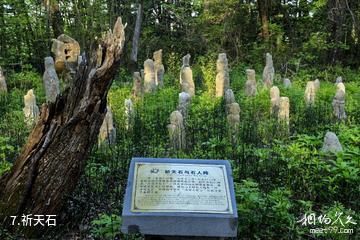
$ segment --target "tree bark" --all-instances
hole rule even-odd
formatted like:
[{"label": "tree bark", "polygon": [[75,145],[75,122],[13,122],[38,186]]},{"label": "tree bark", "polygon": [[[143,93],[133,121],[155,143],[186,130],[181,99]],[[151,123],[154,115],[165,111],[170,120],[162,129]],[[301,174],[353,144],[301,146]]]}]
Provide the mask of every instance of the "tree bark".
[{"label": "tree bark", "polygon": [[20,155],[16,160],[11,170],[0,178],[0,224],[14,232],[22,232],[29,237],[39,236],[47,227],[36,227],[24,228],[11,225],[10,216],[16,216],[20,219],[22,214],[55,215],[59,216],[67,196],[73,191],[83,170],[92,146],[96,141],[100,127],[105,115],[107,94],[120,63],[120,57],[123,51],[125,39],[124,27],[119,17],[113,30],[108,32],[100,43],[103,49],[103,61],[100,67],[96,68],[96,51],[92,51],[90,61],[83,60],[77,68],[76,74],[62,96],[58,96],[55,103],[42,106],[41,115]]},{"label": "tree bark", "polygon": [[43,2],[48,12],[50,18],[49,21],[51,25],[53,32],[54,38],[64,33],[64,22],[61,15],[59,4],[56,0],[50,0],[52,1],[46,0]]},{"label": "tree bark", "polygon": [[130,61],[131,59],[131,65],[133,69],[132,69],[134,72],[137,67],[137,58],[138,54],[139,42],[141,30],[143,10],[143,5],[141,1],[138,6],[136,21],[132,42],[132,47]]},{"label": "tree bark", "polygon": [[269,33],[269,11],[268,0],[257,0],[258,6],[259,15],[261,23],[261,34],[264,40],[267,42],[269,39],[270,34]]}]

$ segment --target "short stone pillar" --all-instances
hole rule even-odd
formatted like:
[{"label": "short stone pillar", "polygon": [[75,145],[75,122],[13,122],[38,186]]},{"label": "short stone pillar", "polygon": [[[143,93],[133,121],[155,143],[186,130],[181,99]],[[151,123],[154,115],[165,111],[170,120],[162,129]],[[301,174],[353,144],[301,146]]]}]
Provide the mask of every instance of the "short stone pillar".
[{"label": "short stone pillar", "polygon": [[271,86],[270,93],[271,107],[271,111],[270,111],[272,116],[277,117],[278,117],[280,105],[280,91],[278,87],[277,86],[273,86],[272,88]]},{"label": "short stone pillar", "polygon": [[146,93],[150,93],[156,91],[157,85],[156,86],[155,68],[154,63],[152,59],[147,59],[144,63],[144,92]]},{"label": "short stone pillar", "polygon": [[179,101],[177,111],[178,109],[181,113],[184,119],[185,120],[186,120],[191,102],[191,97],[188,93],[184,92],[181,92],[179,95]]},{"label": "short stone pillar", "polygon": [[133,82],[132,95],[135,99],[139,99],[143,97],[143,92],[142,79],[140,73],[141,72],[134,72],[133,75]]},{"label": "short stone pillar", "polygon": [[316,97],[316,93],[317,89],[315,84],[314,81],[308,81],[306,87],[305,94],[304,96],[305,102],[307,106],[311,106],[315,104]]},{"label": "short stone pillar", "polygon": [[256,79],[255,70],[251,69],[247,69],[246,72],[247,76],[247,80],[245,86],[245,95],[248,96],[255,96],[257,93],[257,84]]},{"label": "short stone pillar", "polygon": [[26,125],[31,128],[32,127],[35,125],[39,117],[40,113],[39,109],[36,103],[36,97],[34,94],[33,89],[30,89],[24,97],[24,103],[25,107],[23,108],[24,118]]},{"label": "short stone pillar", "polygon": [[170,145],[174,151],[182,150],[186,150],[186,139],[184,121],[183,117],[180,111],[173,111],[170,116],[170,124],[167,126],[169,134],[170,141]]},{"label": "short stone pillar", "polygon": [[324,139],[323,146],[321,150],[326,153],[335,153],[343,151],[343,149],[338,138],[335,133],[328,131],[325,136]]},{"label": "short stone pillar", "polygon": [[333,99],[333,101],[332,103],[334,116],[339,120],[343,120],[346,119],[345,102],[345,85],[341,82],[336,85],[337,88],[336,93]]}]

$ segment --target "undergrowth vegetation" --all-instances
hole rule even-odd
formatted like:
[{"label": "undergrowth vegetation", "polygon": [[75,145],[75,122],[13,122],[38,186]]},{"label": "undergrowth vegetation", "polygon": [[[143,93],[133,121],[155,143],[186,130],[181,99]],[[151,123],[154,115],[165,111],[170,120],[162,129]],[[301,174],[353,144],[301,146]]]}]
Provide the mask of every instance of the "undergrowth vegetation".
[{"label": "undergrowth vegetation", "polygon": [[[100,239],[136,239],[140,236],[123,236],[120,232],[122,202],[125,191],[129,164],[132,157],[158,157],[212,159],[228,159],[232,163],[239,219],[238,232],[242,239],[315,239],[309,232],[309,226],[303,226],[298,222],[304,214],[315,213],[334,217],[336,213],[341,212],[346,216],[351,216],[355,222],[359,223],[360,195],[360,124],[360,75],[352,70],[334,67],[322,70],[310,69],[300,71],[291,77],[293,85],[290,89],[283,88],[280,75],[274,84],[280,88],[281,96],[290,97],[290,124],[288,129],[271,117],[269,91],[261,87],[261,70],[257,68],[258,93],[256,97],[246,97],[244,90],[246,78],[245,69],[250,66],[240,65],[232,66],[231,85],[241,109],[240,135],[236,141],[230,140],[227,128],[224,101],[214,97],[215,77],[215,60],[208,58],[200,58],[193,68],[197,94],[192,100],[188,116],[185,123],[187,148],[183,151],[174,151],[170,147],[167,129],[170,113],[176,109],[180,90],[177,72],[167,72],[165,79],[165,87],[152,94],[145,95],[144,99],[135,101],[135,118],[133,130],[125,130],[124,100],[131,97],[130,77],[115,80],[108,96],[108,103],[113,112],[117,134],[116,144],[109,146],[95,146],[77,189],[68,202],[68,213],[73,222],[70,228],[81,224],[81,233]],[[10,94],[1,96],[0,113],[0,174],[8,170],[25,142],[30,129],[25,126],[22,112],[23,97],[28,89],[33,88],[37,97],[38,106],[45,101],[41,78],[32,72],[28,72],[9,76]],[[336,89],[334,82],[337,75],[343,76],[346,87],[346,105],[347,119],[339,123],[333,116],[331,103]],[[321,152],[324,135],[328,130],[337,133],[345,151],[334,155]],[[321,86],[316,98],[316,104],[312,107],[306,107],[304,100],[305,83],[316,78],[321,79]],[[325,234],[315,235],[320,239],[355,239],[359,225],[348,225],[347,228],[355,228],[353,235]]]}]

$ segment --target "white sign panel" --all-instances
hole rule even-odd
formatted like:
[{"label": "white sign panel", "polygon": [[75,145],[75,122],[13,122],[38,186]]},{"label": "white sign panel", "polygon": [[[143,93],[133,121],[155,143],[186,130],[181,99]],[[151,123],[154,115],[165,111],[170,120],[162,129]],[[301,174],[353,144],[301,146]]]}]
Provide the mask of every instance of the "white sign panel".
[{"label": "white sign panel", "polygon": [[136,162],[135,167],[133,186],[131,211],[136,212],[180,212],[215,213],[232,214],[233,210],[232,208],[229,188],[225,165],[194,164],[172,163],[158,163]]}]

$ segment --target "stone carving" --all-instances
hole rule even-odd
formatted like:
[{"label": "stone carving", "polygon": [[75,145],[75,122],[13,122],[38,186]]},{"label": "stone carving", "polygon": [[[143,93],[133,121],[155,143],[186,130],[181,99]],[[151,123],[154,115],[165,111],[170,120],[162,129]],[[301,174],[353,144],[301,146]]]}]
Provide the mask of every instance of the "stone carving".
[{"label": "stone carving", "polygon": [[24,120],[28,127],[32,127],[37,121],[39,117],[40,112],[38,107],[36,104],[36,97],[34,94],[33,89],[30,89],[24,97],[24,103],[25,107],[23,108],[24,116],[25,116]]},{"label": "stone carving", "polygon": [[231,104],[236,102],[235,99],[234,93],[233,93],[232,89],[227,89],[225,92],[225,100],[226,112],[228,115],[230,108]]},{"label": "stone carving", "polygon": [[335,96],[332,103],[333,108],[333,112],[334,114],[338,120],[342,120],[346,119],[345,104],[345,85],[341,82],[336,85],[337,88]]},{"label": "stone carving", "polygon": [[238,135],[239,134],[240,120],[240,108],[238,103],[234,102],[229,105],[227,117],[227,122],[228,124],[230,137],[233,143],[235,143]]},{"label": "stone carving", "polygon": [[110,107],[108,105],[107,107],[107,111],[100,129],[99,134],[99,145],[101,145],[103,143],[111,145],[115,144],[116,140],[116,129],[114,126],[113,119],[113,115]]},{"label": "stone carving", "polygon": [[186,140],[184,122],[183,117],[180,111],[173,111],[170,116],[170,123],[167,127],[169,132],[170,142],[170,146],[175,150],[184,150],[186,147]]},{"label": "stone carving", "polygon": [[195,94],[195,85],[193,79],[193,74],[191,69],[189,65],[190,59],[190,54],[187,54],[187,55],[183,57],[183,64],[181,68],[180,78],[181,90],[183,92],[185,92],[188,93],[192,98]]},{"label": "stone carving", "polygon": [[141,76],[139,72],[134,72],[133,75],[133,81],[132,96],[135,98],[142,98],[143,94],[142,80]]},{"label": "stone carving", "polygon": [[314,83],[316,91],[320,89],[320,81],[321,80],[317,79],[313,81],[315,82]]},{"label": "stone carving", "polygon": [[270,90],[271,108],[271,114],[276,117],[278,117],[280,105],[280,91],[278,87],[276,86],[272,86]]},{"label": "stone carving", "polygon": [[247,76],[247,80],[245,86],[245,94],[248,96],[255,96],[257,93],[257,85],[256,81],[255,70],[251,69],[247,69],[246,72]]},{"label": "stone carving", "polygon": [[306,87],[305,94],[304,99],[305,97],[305,102],[307,106],[310,106],[315,104],[316,94],[317,89],[315,83],[314,85],[314,81],[308,81]]},{"label": "stone carving", "polygon": [[274,69],[272,56],[270,53],[266,53],[266,65],[263,71],[263,80],[264,86],[268,88],[272,86],[273,84],[274,79],[275,75],[275,69]]},{"label": "stone carving", "polygon": [[154,52],[153,54],[155,73],[155,81],[157,86],[159,87],[163,87],[164,83],[164,78],[165,70],[164,66],[162,62],[162,49],[159,50]]},{"label": "stone carving", "polygon": [[178,111],[180,111],[184,119],[185,120],[186,120],[191,101],[191,97],[188,93],[184,92],[181,92],[179,95]]},{"label": "stone carving", "polygon": [[7,93],[7,87],[6,80],[1,67],[0,68],[0,93]]},{"label": "stone carving", "polygon": [[340,76],[339,75],[336,79],[335,85],[339,83],[342,83],[343,81],[342,77]]},{"label": "stone carving", "polygon": [[60,90],[59,81],[57,74],[54,67],[54,61],[52,57],[46,57],[44,63],[45,61],[45,71],[43,75],[43,80],[46,94],[46,98],[47,102],[55,102],[56,100],[57,95],[60,94]]},{"label": "stone carving", "polygon": [[78,57],[80,54],[80,46],[78,42],[72,38],[64,34],[62,34],[56,39],[51,40],[53,41],[51,49],[55,56],[55,70],[59,73],[64,71],[66,66],[66,63],[69,64],[69,67],[72,68],[77,65],[78,61]]},{"label": "stone carving", "polygon": [[182,68],[186,67],[190,67],[190,60],[191,56],[192,55],[188,54],[186,55],[182,58],[183,62]]},{"label": "stone carving", "polygon": [[322,151],[328,153],[328,152],[335,153],[343,151],[342,145],[341,145],[339,140],[335,133],[328,131],[325,136],[324,139],[323,148],[322,146]]},{"label": "stone carving", "polygon": [[291,80],[287,78],[286,77],[283,81],[283,84],[285,88],[291,88],[292,86]]},{"label": "stone carving", "polygon": [[279,122],[285,122],[288,126],[289,124],[289,115],[290,107],[289,98],[287,97],[280,97],[279,106],[278,118]]},{"label": "stone carving", "polygon": [[155,68],[154,63],[152,59],[147,59],[144,63],[144,92],[147,93],[153,92],[156,91],[156,83],[155,72]]},{"label": "stone carving", "polygon": [[125,126],[126,130],[130,130],[133,129],[135,118],[135,114],[133,104],[131,100],[132,99],[125,99],[124,103],[125,105],[125,119],[126,121]]},{"label": "stone carving", "polygon": [[229,73],[228,62],[227,57],[225,53],[220,53],[218,56],[217,62],[217,66],[216,68],[217,72],[216,79],[216,97],[223,97],[225,92],[230,86],[230,80]]}]

